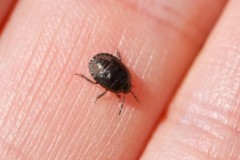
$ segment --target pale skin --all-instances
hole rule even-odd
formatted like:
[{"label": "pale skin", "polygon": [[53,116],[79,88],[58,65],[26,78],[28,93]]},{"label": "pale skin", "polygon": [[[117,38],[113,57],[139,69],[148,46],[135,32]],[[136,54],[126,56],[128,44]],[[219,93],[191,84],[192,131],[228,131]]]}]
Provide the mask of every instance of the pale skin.
[{"label": "pale skin", "polygon": [[[68,1],[60,0],[41,1],[37,0],[23,0],[17,3],[10,16],[7,9],[14,1],[0,0],[0,21],[1,27],[0,48],[0,159],[39,159],[43,160],[60,159],[110,159],[129,160],[140,159],[144,160],[161,159],[201,159],[233,160],[240,159],[239,153],[240,147],[240,44],[239,32],[240,16],[240,0],[232,0],[226,5],[226,0],[194,0],[181,1],[177,0],[142,1],[130,0],[99,1],[93,0],[72,0]],[[127,94],[122,112],[119,117],[119,99],[114,93],[108,92],[94,104],[95,97],[105,90],[98,85],[89,83],[74,73],[81,73],[91,78],[87,65],[92,56],[100,52],[114,53],[116,47],[120,50],[122,62],[127,65],[132,75],[133,90],[140,102],[136,102],[131,94]],[[214,25],[218,18],[218,23]]]}]

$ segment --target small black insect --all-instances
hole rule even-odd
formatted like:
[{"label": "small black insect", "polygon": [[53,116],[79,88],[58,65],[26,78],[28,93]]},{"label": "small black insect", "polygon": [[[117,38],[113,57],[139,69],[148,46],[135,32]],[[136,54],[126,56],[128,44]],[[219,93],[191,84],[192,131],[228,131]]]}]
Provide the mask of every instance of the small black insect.
[{"label": "small black insect", "polygon": [[[83,78],[89,82],[93,84],[99,84],[106,89],[104,92],[97,96],[94,102],[94,103],[101,97],[109,91],[116,93],[116,94],[121,101],[121,105],[119,113],[120,116],[122,110],[125,98],[125,94],[129,93],[129,92],[133,95],[137,102],[139,102],[139,101],[136,95],[132,92],[131,77],[130,73],[126,66],[122,63],[120,55],[120,54],[117,49],[116,51],[117,53],[117,57],[114,56],[108,53],[100,53],[94,56],[90,61],[88,65],[90,73],[96,82],[93,81],[88,78],[82,74],[74,74]],[[121,100],[121,97],[119,93],[123,93],[123,97]]]}]

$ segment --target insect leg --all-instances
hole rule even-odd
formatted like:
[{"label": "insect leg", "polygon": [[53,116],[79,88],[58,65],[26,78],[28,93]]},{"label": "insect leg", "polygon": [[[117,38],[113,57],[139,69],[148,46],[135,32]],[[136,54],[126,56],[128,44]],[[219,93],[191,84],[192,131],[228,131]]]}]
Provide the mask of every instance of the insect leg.
[{"label": "insect leg", "polygon": [[117,93],[116,94],[116,95],[119,99],[121,102],[121,95]]},{"label": "insect leg", "polygon": [[91,80],[82,74],[74,74],[77,75],[83,78],[89,82],[93,84],[97,84],[98,83]]},{"label": "insect leg", "polygon": [[121,61],[121,56],[118,50],[118,49],[117,47],[115,52],[116,54],[118,59]]},{"label": "insect leg", "polygon": [[94,102],[95,104],[97,100],[107,93],[108,90],[105,90],[105,91],[96,97]]},{"label": "insect leg", "polygon": [[120,109],[119,114],[120,115],[122,111],[123,106],[125,99],[125,95],[124,93],[122,100]]}]

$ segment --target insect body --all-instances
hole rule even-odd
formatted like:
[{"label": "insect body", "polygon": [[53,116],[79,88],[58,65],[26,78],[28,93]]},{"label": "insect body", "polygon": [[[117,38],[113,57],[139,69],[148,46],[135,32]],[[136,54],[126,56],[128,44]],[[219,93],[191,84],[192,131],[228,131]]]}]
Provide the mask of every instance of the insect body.
[{"label": "insect body", "polygon": [[94,78],[95,82],[89,79],[85,76],[81,74],[76,74],[74,75],[78,75],[91,83],[95,84],[99,84],[104,88],[106,89],[103,93],[97,96],[94,102],[95,102],[101,97],[108,91],[110,91],[114,93],[120,98],[120,97],[119,93],[123,93],[123,97],[121,101],[121,105],[119,113],[120,115],[122,110],[125,98],[125,94],[129,93],[129,92],[133,95],[137,102],[138,100],[135,94],[131,91],[132,87],[131,82],[131,76],[129,71],[127,68],[121,61],[120,53],[117,50],[117,57],[114,56],[108,53],[100,53],[94,56],[90,61],[88,67],[89,67],[89,71],[93,78]]}]

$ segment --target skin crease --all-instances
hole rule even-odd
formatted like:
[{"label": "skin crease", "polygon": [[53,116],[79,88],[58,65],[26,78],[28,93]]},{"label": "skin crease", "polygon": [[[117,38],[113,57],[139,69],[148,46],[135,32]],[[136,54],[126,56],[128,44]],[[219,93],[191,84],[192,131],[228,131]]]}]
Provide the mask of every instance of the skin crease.
[{"label": "skin crease", "polygon": [[[234,0],[229,3],[221,17],[219,22],[196,61],[192,67],[190,73],[187,75],[183,84],[179,90],[175,98],[171,103],[168,115],[164,122],[159,125],[147,147],[141,159],[143,160],[172,159],[176,159],[176,157],[181,157],[181,159],[200,159],[235,160],[240,159],[240,133],[239,135],[240,124],[240,55],[239,51],[240,47],[239,27],[240,21],[239,19],[240,15],[239,11],[240,5],[240,1]],[[172,150],[171,154],[168,149]]]},{"label": "skin crease", "polygon": [[[188,3],[184,3],[177,0],[142,1],[128,0],[124,1],[90,0],[77,1],[51,0],[47,1],[41,0],[25,0],[18,2],[0,37],[0,96],[0,159],[113,159],[122,159],[127,160],[138,159],[142,155],[141,159],[151,159],[152,157],[170,159],[190,158],[194,159],[209,158],[224,159],[223,151],[231,153],[233,160],[237,155],[238,139],[237,130],[229,130],[229,128],[237,128],[236,119],[228,115],[238,115],[237,105],[239,101],[234,101],[237,97],[238,79],[233,74],[237,74],[237,52],[232,53],[234,63],[229,60],[226,66],[223,60],[230,58],[222,53],[222,59],[215,63],[215,58],[218,54],[214,52],[217,48],[217,43],[231,41],[231,37],[223,41],[212,38],[207,45],[213,45],[213,47],[206,47],[201,53],[197,61],[191,69],[191,73],[184,79],[184,84],[171,104],[168,118],[161,122],[162,114],[173,97],[185,74],[204,43],[226,3],[224,0],[213,0],[210,5],[208,0],[192,0]],[[135,102],[134,98],[129,94],[126,98],[122,114],[118,116],[119,106],[119,101],[115,94],[108,93],[94,104],[93,99],[105,90],[101,87],[87,82],[73,74],[81,73],[91,78],[87,66],[91,57],[100,52],[114,53],[116,46],[120,51],[123,63],[128,67],[132,75],[134,93],[139,97],[140,103]],[[203,103],[208,104],[206,99],[187,99],[198,89],[201,96],[206,92],[214,98],[221,91],[221,96],[225,96],[224,101],[231,100],[232,104],[224,105],[220,109],[213,105],[210,110],[220,114],[218,118],[227,123],[236,124],[225,126],[221,132],[217,131],[220,124],[213,121],[203,113],[207,114],[205,106],[199,116],[203,120],[198,122],[188,107],[194,104]],[[225,94],[228,90],[222,88],[217,92],[218,84],[207,86],[208,78],[204,79],[205,69],[208,76],[214,75],[223,69],[216,67],[227,67],[223,75],[229,76],[225,85],[236,87],[234,91],[230,92],[230,97]],[[224,33],[224,28],[230,27],[226,24],[221,27],[219,22],[219,29],[214,32],[217,37],[219,32]],[[240,4],[235,0],[232,5],[235,11]],[[192,120],[196,120],[187,127],[184,123]],[[227,69],[234,69],[232,74],[227,75]],[[210,130],[209,133],[199,128],[203,126]],[[231,11],[231,3],[230,3],[225,14]],[[235,85],[230,85],[230,78],[234,79]],[[209,128],[209,120],[216,128]],[[216,98],[215,104],[222,102]],[[201,63],[210,64],[203,67]],[[202,109],[196,105],[196,110]],[[182,123],[185,128],[179,128]],[[207,91],[209,87],[213,93]],[[183,139],[188,135],[189,139]],[[235,12],[230,13],[236,16]],[[195,84],[196,80],[200,84]],[[219,80],[219,84],[224,82]],[[178,141],[182,139],[187,141]],[[230,145],[234,142],[234,146]]]},{"label": "skin crease", "polygon": [[16,3],[16,0],[1,0],[0,3],[1,1],[0,10],[0,32],[2,31],[3,27],[7,20],[8,17],[9,19],[9,16],[14,7]]}]

